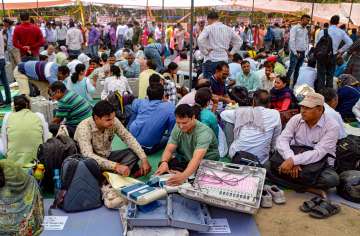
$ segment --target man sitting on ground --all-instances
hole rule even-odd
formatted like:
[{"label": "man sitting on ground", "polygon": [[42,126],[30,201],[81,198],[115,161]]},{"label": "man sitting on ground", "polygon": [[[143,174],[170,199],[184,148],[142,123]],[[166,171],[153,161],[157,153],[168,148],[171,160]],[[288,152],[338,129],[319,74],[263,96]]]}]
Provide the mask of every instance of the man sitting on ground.
[{"label": "man sitting on ground", "polygon": [[[229,67],[227,63],[225,62],[219,62],[216,67],[215,72],[215,74],[209,79],[213,95],[217,95],[216,96],[220,102],[229,103],[233,102],[229,98],[227,94],[226,85],[226,81],[229,75]],[[231,80],[231,84],[228,85],[230,85],[234,84]]]},{"label": "man sitting on ground", "polygon": [[87,118],[91,116],[92,109],[90,103],[79,95],[71,91],[67,90],[65,84],[59,81],[58,81],[49,86],[49,95],[51,99],[58,101],[58,107],[56,111],[55,115],[49,128],[51,133],[55,136],[57,133],[61,123],[64,121],[66,125],[69,132],[70,137],[73,137],[77,126],[80,122]]},{"label": "man sitting on ground", "polygon": [[[301,114],[296,115],[291,118],[283,131],[277,140],[276,148],[284,160],[284,161],[279,168],[279,172],[285,174],[289,175],[293,178],[297,178],[302,166],[318,162],[328,154],[335,156],[337,142],[339,135],[339,127],[337,123],[334,119],[324,112],[324,97],[317,93],[308,93],[300,104],[301,106]],[[306,191],[314,193],[326,198],[326,190],[336,186],[339,184],[339,178],[336,172],[330,167],[328,167],[322,171],[314,186],[307,186]],[[302,153],[295,155],[290,145],[308,146],[314,149]],[[333,160],[329,160],[329,164],[333,164]]]},{"label": "man sitting on ground", "polygon": [[266,61],[264,64],[264,68],[260,70],[257,72],[256,73],[258,76],[261,83],[261,88],[269,92],[274,86],[274,81],[276,77],[277,76],[273,73],[274,71],[274,64],[270,62]]},{"label": "man sitting on ground", "polygon": [[[176,125],[171,134],[170,139],[163,153],[159,167],[155,174],[160,175],[170,171],[171,170],[179,171],[168,180],[167,184],[172,185],[179,185],[188,179],[188,177],[195,173],[199,166],[202,159],[218,160],[219,156],[217,139],[213,131],[206,125],[195,119],[194,109],[189,104],[182,104],[177,107],[175,111],[176,121]],[[176,158],[172,158],[174,153]]]},{"label": "man sitting on ground", "polygon": [[164,90],[164,98],[168,101],[174,105],[176,104],[177,96],[176,86],[174,82],[173,81],[164,79],[163,77],[158,74],[152,74],[149,79],[149,86],[155,85],[159,85],[163,86]]},{"label": "man sitting on ground", "polygon": [[332,88],[323,88],[320,93],[324,96],[325,102],[324,104],[325,114],[327,114],[335,120],[336,120],[339,126],[339,139],[342,139],[347,137],[347,133],[346,133],[343,120],[339,112],[338,112],[334,109],[337,107],[338,101],[338,96],[336,90]]},{"label": "man sitting on ground", "polygon": [[[77,128],[74,138],[78,143],[82,154],[87,157],[95,159],[103,170],[113,171],[124,176],[129,176],[138,177],[142,175],[146,175],[150,172],[151,168],[148,162],[147,157],[140,145],[115,116],[115,111],[113,106],[107,101],[104,100],[97,103],[94,107],[92,117],[90,117],[81,122]],[[128,145],[129,149],[115,151],[111,151],[111,146],[115,133],[116,133],[123,142]],[[141,160],[140,170],[138,171],[136,167],[139,159]]]},{"label": "man sitting on ground", "polygon": [[250,92],[251,92],[255,91],[261,87],[261,83],[256,73],[250,70],[250,64],[248,61],[244,60],[241,64],[242,68],[242,72],[237,74],[236,77],[236,85],[245,87]]},{"label": "man sitting on ground", "polygon": [[21,94],[30,95],[29,81],[33,84],[39,88],[41,96],[48,97],[48,86],[58,80],[63,80],[69,76],[69,69],[65,66],[58,66],[55,62],[37,61],[29,61],[25,62],[20,62],[14,71],[14,79],[18,82],[19,88]]},{"label": "man sitting on ground", "polygon": [[155,71],[156,69],[156,65],[150,60],[148,60],[146,61],[147,69],[141,72],[139,76],[139,91],[138,98],[142,99],[146,97],[146,94],[147,88],[149,85],[149,79],[152,74],[157,74],[161,77],[163,76],[159,74],[159,73]]},{"label": "man sitting on ground", "polygon": [[195,97],[196,93],[199,89],[204,87],[209,88],[210,88],[210,83],[208,79],[199,79],[197,82],[197,83],[194,90],[193,90],[180,99],[177,105],[177,106],[182,104],[186,104],[191,105],[191,106],[195,104]]},{"label": "man sitting on ground", "polygon": [[[175,123],[175,114],[174,116],[175,106],[171,103],[163,101],[164,93],[163,85],[157,84],[148,87],[147,92],[148,99],[137,99],[133,102],[131,107],[132,111],[132,115],[129,124],[129,132],[133,135],[143,148],[146,154],[150,155],[165,147]],[[164,135],[166,131],[168,135]]]},{"label": "man sitting on ground", "polygon": [[126,58],[126,60],[116,63],[115,64],[115,65],[119,65],[123,72],[123,75],[127,78],[138,78],[140,74],[140,64],[136,61],[135,60],[135,56],[133,52],[129,52]]},{"label": "man sitting on ground", "polygon": [[275,147],[276,138],[280,135],[282,129],[280,117],[280,113],[277,111],[272,109],[268,109],[270,102],[269,93],[265,90],[257,90],[254,94],[252,104],[252,106],[239,107],[235,110],[227,110],[222,112],[221,116],[225,121],[234,124],[234,140],[229,149],[229,155],[233,158],[237,152],[242,151],[248,152],[256,156],[262,164],[268,161],[270,150]]}]

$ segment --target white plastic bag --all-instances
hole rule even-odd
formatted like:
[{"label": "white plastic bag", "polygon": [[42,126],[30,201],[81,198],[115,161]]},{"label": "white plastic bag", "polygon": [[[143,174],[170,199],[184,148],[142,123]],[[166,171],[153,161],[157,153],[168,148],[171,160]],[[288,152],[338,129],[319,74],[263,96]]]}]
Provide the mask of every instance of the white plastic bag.
[{"label": "white plastic bag", "polygon": [[218,151],[219,149],[220,158],[224,158],[227,155],[228,151],[228,147],[225,134],[220,126],[218,126],[219,128],[218,140],[219,142]]}]

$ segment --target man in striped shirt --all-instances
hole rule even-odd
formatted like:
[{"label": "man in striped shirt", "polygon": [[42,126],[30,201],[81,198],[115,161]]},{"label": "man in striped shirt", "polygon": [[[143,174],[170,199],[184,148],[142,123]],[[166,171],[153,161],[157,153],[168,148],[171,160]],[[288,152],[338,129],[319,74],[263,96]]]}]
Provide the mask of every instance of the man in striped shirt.
[{"label": "man in striped shirt", "polygon": [[54,136],[56,135],[58,130],[61,123],[65,123],[69,132],[70,137],[73,137],[77,126],[79,123],[92,115],[92,105],[79,95],[71,91],[67,90],[65,85],[62,82],[58,81],[52,84],[49,88],[49,95],[51,99],[58,101],[58,108],[56,112],[55,116],[49,128],[50,132],[52,132]]},{"label": "man in striped shirt", "polygon": [[[229,55],[230,57],[239,51],[242,44],[241,38],[229,27],[218,21],[218,14],[215,12],[210,12],[207,17],[208,23],[209,25],[203,30],[199,36],[198,41],[198,45],[201,52],[204,55],[203,74],[206,79],[210,79],[210,77],[214,74],[216,66],[219,62],[223,61],[228,62]],[[233,49],[229,52],[230,45]]]}]

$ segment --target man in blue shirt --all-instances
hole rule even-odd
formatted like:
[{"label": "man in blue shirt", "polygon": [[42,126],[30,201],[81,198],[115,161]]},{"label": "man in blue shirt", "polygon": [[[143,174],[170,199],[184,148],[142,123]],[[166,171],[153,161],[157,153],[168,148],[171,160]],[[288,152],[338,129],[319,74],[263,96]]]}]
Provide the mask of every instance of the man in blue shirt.
[{"label": "man in blue shirt", "polygon": [[41,96],[48,97],[48,86],[53,83],[59,80],[63,81],[67,76],[68,78],[70,71],[66,66],[58,66],[55,62],[37,61],[29,61],[25,62],[20,62],[14,71],[14,77],[16,81],[17,81],[19,85],[19,89],[21,94],[29,95],[30,91],[29,84],[29,80],[33,84],[37,86],[40,91]]},{"label": "man in blue shirt", "polygon": [[156,152],[166,146],[170,134],[175,124],[175,114],[174,116],[175,107],[172,103],[163,101],[164,93],[164,89],[162,85],[157,84],[147,87],[147,93],[148,99],[138,99],[133,102],[132,107],[132,115],[129,124],[129,131],[136,139],[139,142],[146,154],[151,154]]},{"label": "man in blue shirt", "polygon": [[126,60],[119,62],[119,65],[123,72],[123,75],[127,78],[139,78],[140,72],[140,65],[139,63],[135,61],[135,57],[133,52],[129,52],[126,58]]}]

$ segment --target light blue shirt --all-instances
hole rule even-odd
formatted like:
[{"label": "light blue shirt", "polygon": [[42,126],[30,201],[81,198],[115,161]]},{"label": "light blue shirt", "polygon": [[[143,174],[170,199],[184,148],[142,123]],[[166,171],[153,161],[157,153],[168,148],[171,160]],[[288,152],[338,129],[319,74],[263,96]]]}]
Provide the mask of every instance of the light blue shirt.
[{"label": "light blue shirt", "polygon": [[246,87],[249,92],[251,91],[255,91],[261,87],[261,83],[256,73],[252,72],[251,72],[247,75],[246,75],[242,72],[241,72],[236,75],[236,86],[241,86]]},{"label": "light blue shirt", "polygon": [[241,72],[242,72],[241,64],[233,62],[229,64],[229,66],[230,74],[229,79],[234,80],[235,80],[237,74]]},{"label": "light blue shirt", "polygon": [[90,102],[92,101],[92,94],[95,93],[96,89],[92,84],[89,78],[84,78],[80,81],[74,84],[71,80],[70,78],[69,78],[64,81],[64,83],[68,90],[72,91],[85,99]]},{"label": "light blue shirt", "polygon": [[[342,53],[346,51],[352,44],[353,42],[351,38],[349,37],[347,33],[336,26],[335,25],[331,25],[328,29],[328,33],[332,40],[333,51],[334,55],[338,53],[338,52]],[[321,30],[318,35],[316,39],[316,43],[318,43],[318,42],[324,34],[324,30]],[[342,48],[338,49],[341,42],[342,41],[344,41],[345,45]]]},{"label": "light blue shirt", "polygon": [[119,62],[115,65],[120,66],[121,70],[122,68],[123,74],[126,78],[139,78],[140,72],[140,65],[139,63],[135,61],[130,65],[129,64],[127,60],[125,60],[120,62]]}]

